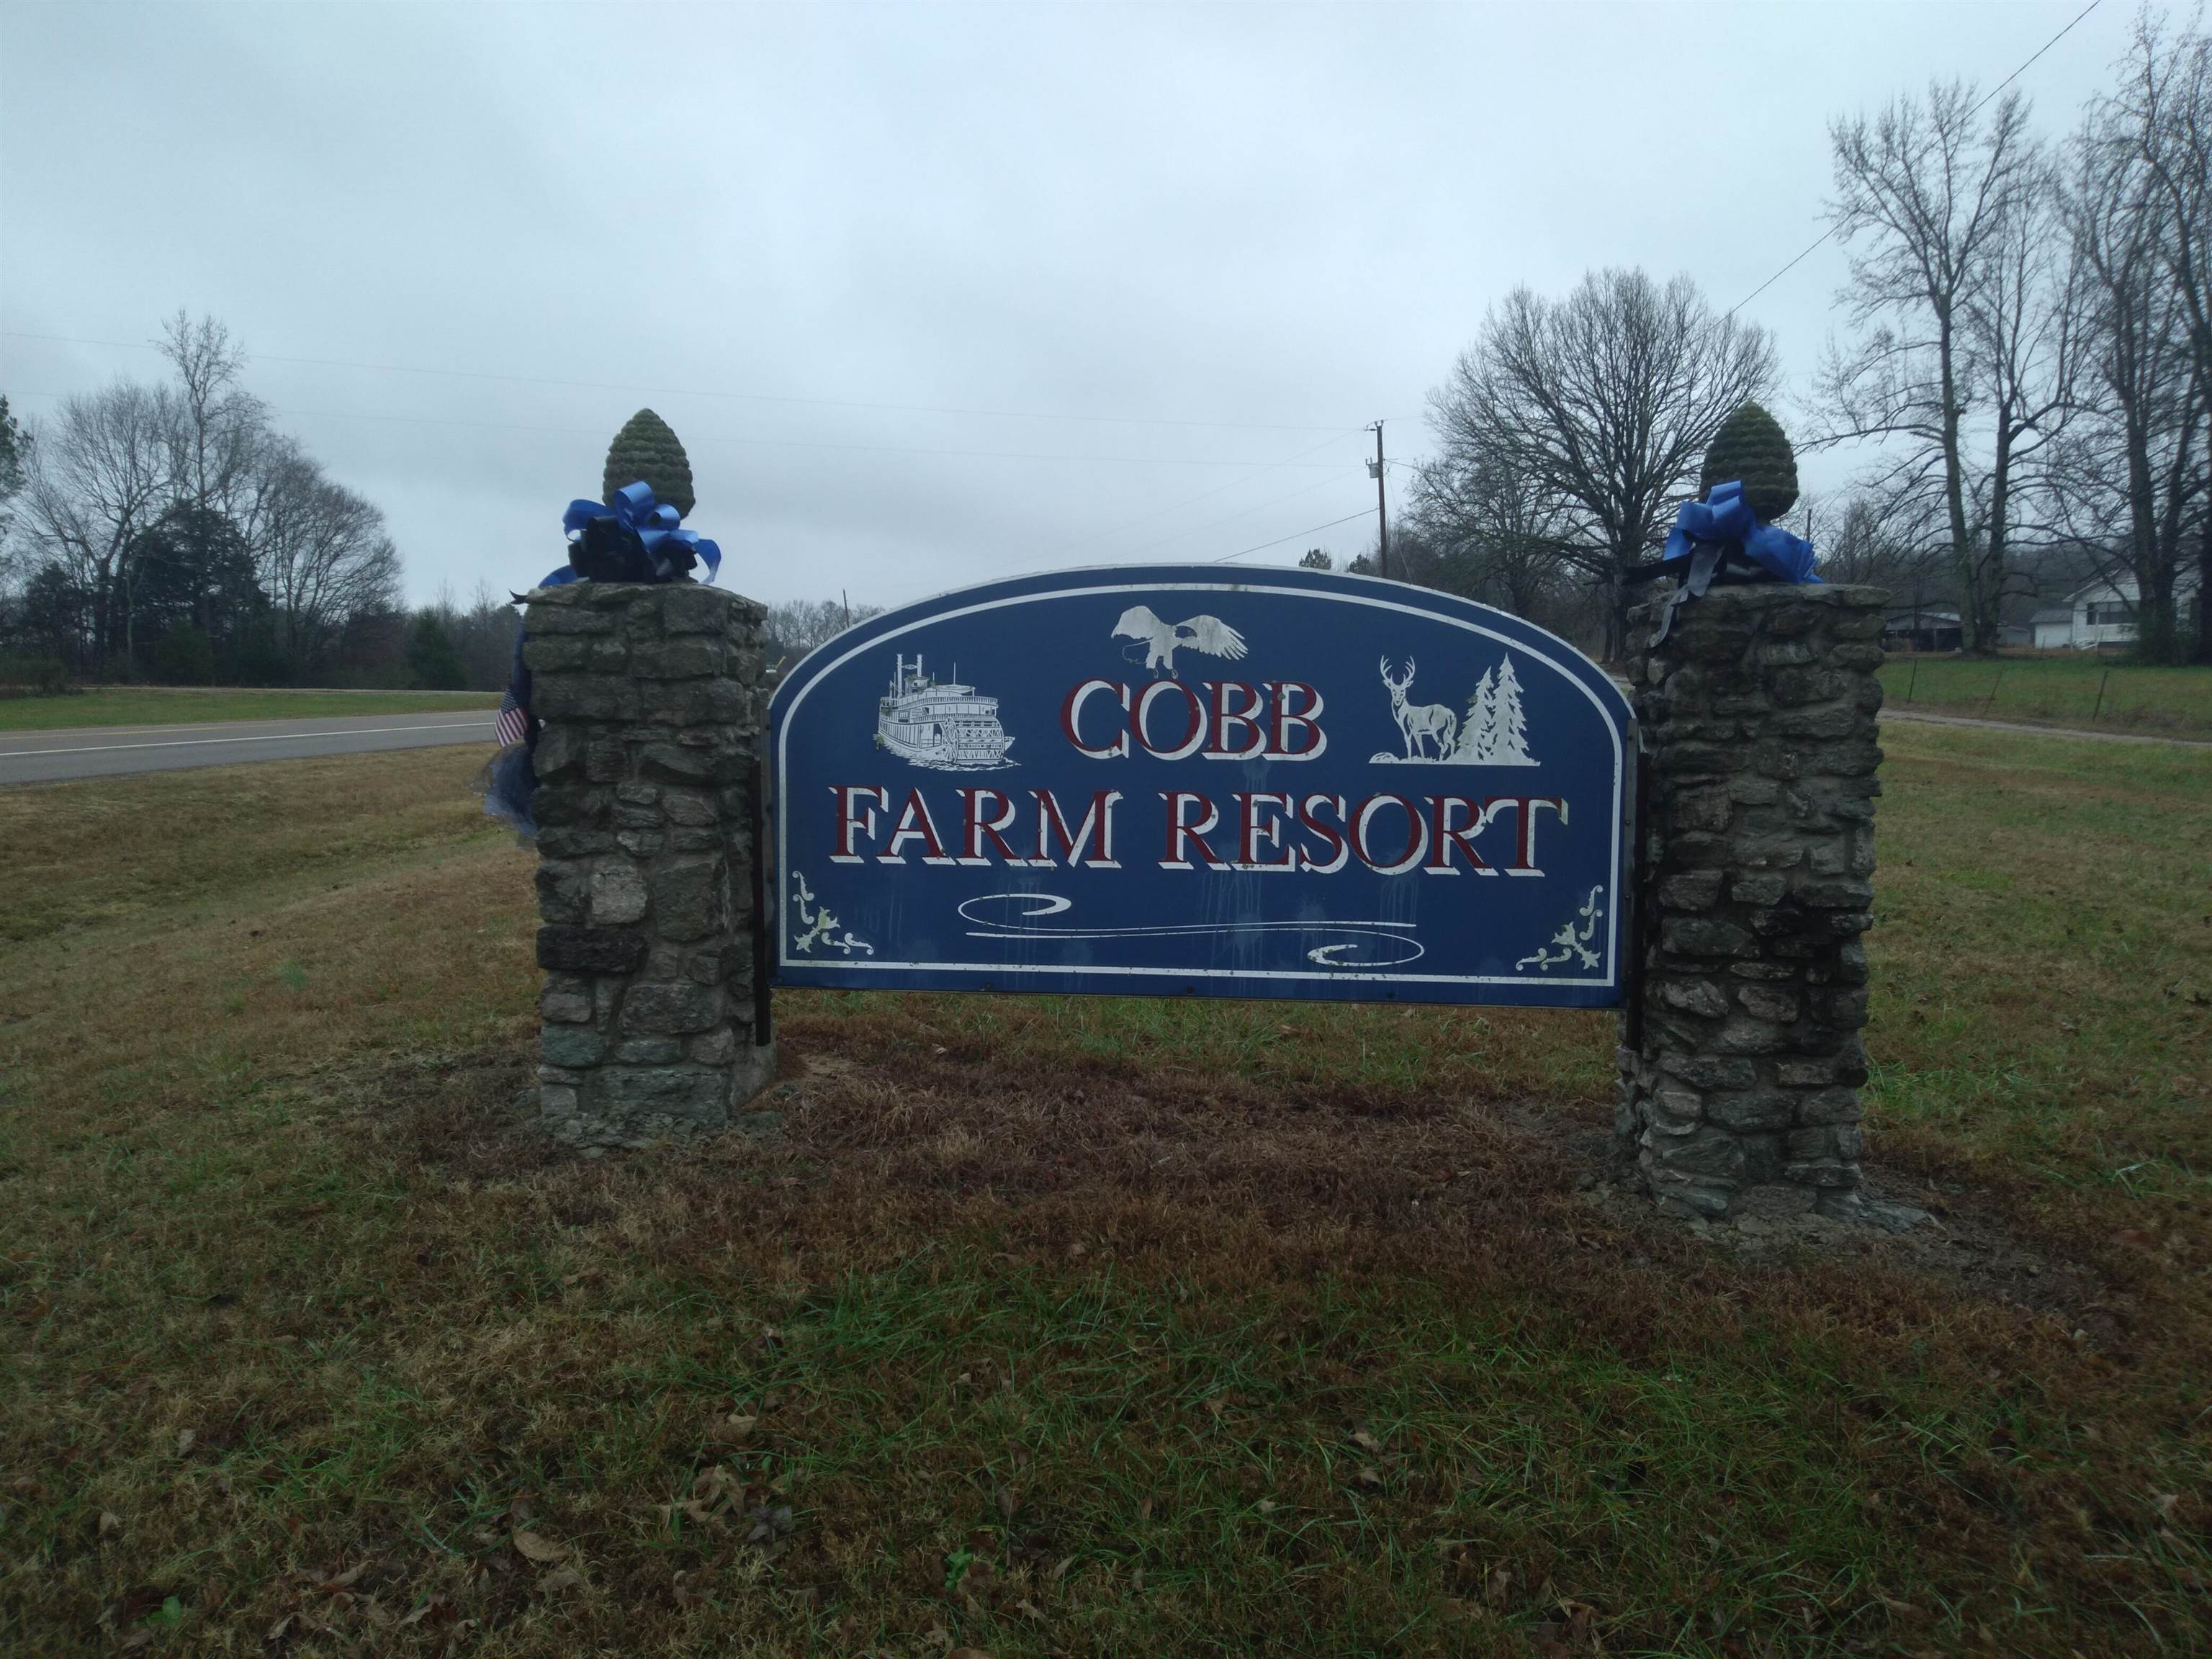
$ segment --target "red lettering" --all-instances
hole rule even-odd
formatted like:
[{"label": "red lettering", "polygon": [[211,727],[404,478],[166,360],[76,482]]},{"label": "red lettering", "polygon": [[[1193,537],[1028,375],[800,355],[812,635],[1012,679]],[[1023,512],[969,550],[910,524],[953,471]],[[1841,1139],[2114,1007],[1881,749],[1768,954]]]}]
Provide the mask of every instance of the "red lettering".
[{"label": "red lettering", "polygon": [[[1052,842],[1056,833],[1068,865],[1096,868],[1119,869],[1112,852],[1113,805],[1122,797],[1120,791],[1099,792],[1092,796],[1089,808],[1079,826],[1071,835],[1063,811],[1050,790],[1039,789],[1031,791],[1038,808],[1037,854],[1031,862],[1049,867],[1053,865]],[[1081,852],[1086,842],[1094,842],[1092,851],[1086,858]]]},{"label": "red lettering", "polygon": [[[1269,758],[1298,761],[1317,758],[1327,748],[1327,736],[1317,722],[1323,709],[1323,698],[1316,687],[1298,682],[1283,682],[1273,686],[1273,723],[1268,750]],[[1294,747],[1291,740],[1293,730],[1301,728],[1310,735],[1310,741]],[[1304,706],[1302,711],[1291,710],[1292,693],[1304,694]]]},{"label": "red lettering", "polygon": [[1328,850],[1326,860],[1318,860],[1304,847],[1297,850],[1297,868],[1316,873],[1334,873],[1346,867],[1352,853],[1345,836],[1315,816],[1318,805],[1333,806],[1338,824],[1346,823],[1349,810],[1344,796],[1315,793],[1308,795],[1301,805],[1298,816],[1300,827],[1322,842]]},{"label": "red lettering", "polygon": [[[1267,736],[1259,720],[1266,707],[1266,699],[1252,685],[1237,682],[1212,682],[1206,684],[1212,696],[1212,744],[1204,753],[1208,760],[1244,760],[1261,756],[1267,748]],[[1238,727],[1249,736],[1240,738],[1236,746],[1231,746],[1231,728]],[[1243,702],[1241,708],[1230,708],[1231,694],[1241,694]]]},{"label": "red lettering", "polygon": [[[888,793],[881,787],[864,786],[830,786],[837,812],[837,828],[832,862],[860,862],[863,858],[853,848],[855,832],[872,840],[876,833],[877,808],[888,808]],[[857,817],[853,808],[855,799],[867,797],[870,803]]]},{"label": "red lettering", "polygon": [[[1026,862],[1006,843],[1001,833],[1012,826],[1018,813],[1014,800],[996,790],[986,787],[961,787],[957,792],[963,800],[963,854],[958,862],[969,866],[988,866],[989,861],[981,847],[987,837],[1004,861],[1018,866]],[[987,819],[985,801],[995,803],[995,809]]]},{"label": "red lettering", "polygon": [[[1431,797],[1433,850],[1424,869],[1430,873],[1457,874],[1451,862],[1451,853],[1455,845],[1465,855],[1471,868],[1480,875],[1495,876],[1498,872],[1488,866],[1472,844],[1488,820],[1490,808],[1500,804],[1495,801],[1486,804],[1468,798],[1452,796]],[[1470,823],[1454,826],[1455,808],[1473,814]]]},{"label": "red lettering", "polygon": [[[1266,793],[1238,793],[1233,797],[1240,810],[1237,867],[1249,871],[1292,871],[1297,866],[1292,851],[1281,848],[1282,822],[1263,816],[1270,809],[1290,812],[1294,803],[1291,795]],[[1283,851],[1280,859],[1261,860],[1259,856],[1263,838],[1268,848]]]},{"label": "red lettering", "polygon": [[1569,822],[1568,803],[1560,798],[1504,798],[1493,799],[1485,803],[1486,816],[1492,809],[1508,805],[1518,807],[1520,814],[1516,861],[1505,871],[1510,876],[1540,876],[1543,873],[1534,864],[1534,834],[1537,809],[1549,807],[1556,811],[1562,827]]},{"label": "red lettering", "polygon": [[[1128,733],[1125,726],[1132,697],[1127,684],[1097,678],[1084,681],[1071,690],[1061,709],[1060,722],[1064,736],[1079,752],[1092,759],[1127,757],[1130,751]],[[1086,744],[1079,732],[1085,703],[1100,691],[1115,695],[1125,720],[1109,744],[1102,748]]]},{"label": "red lettering", "polygon": [[877,855],[879,862],[904,863],[901,848],[907,840],[920,840],[925,848],[922,861],[927,864],[951,864],[957,861],[946,855],[919,787],[911,790],[901,810],[899,817],[887,842],[885,851]]},{"label": "red lettering", "polygon": [[[1136,700],[1132,721],[1137,742],[1153,757],[1164,760],[1182,760],[1196,752],[1205,741],[1208,723],[1205,708],[1199,696],[1187,686],[1176,681],[1157,681],[1146,686]],[[1156,745],[1150,733],[1148,718],[1152,704],[1159,696],[1178,696],[1184,700],[1188,725],[1185,733],[1173,748],[1164,749]]]},{"label": "red lettering", "polygon": [[[1185,842],[1194,843],[1207,865],[1215,868],[1228,868],[1203,837],[1216,828],[1219,820],[1218,810],[1206,796],[1190,791],[1162,792],[1162,798],[1168,805],[1166,852],[1160,866],[1168,869],[1190,869],[1195,867],[1184,855]],[[1186,809],[1194,804],[1205,810],[1202,822],[1188,823],[1186,817]]]},{"label": "red lettering", "polygon": [[[1354,848],[1362,861],[1380,874],[1393,875],[1403,873],[1419,864],[1428,849],[1429,832],[1426,819],[1412,801],[1402,796],[1385,793],[1371,796],[1361,803],[1352,822]],[[1407,844],[1401,854],[1387,862],[1376,859],[1370,844],[1370,829],[1376,816],[1388,806],[1395,806],[1406,814],[1409,827]]]}]

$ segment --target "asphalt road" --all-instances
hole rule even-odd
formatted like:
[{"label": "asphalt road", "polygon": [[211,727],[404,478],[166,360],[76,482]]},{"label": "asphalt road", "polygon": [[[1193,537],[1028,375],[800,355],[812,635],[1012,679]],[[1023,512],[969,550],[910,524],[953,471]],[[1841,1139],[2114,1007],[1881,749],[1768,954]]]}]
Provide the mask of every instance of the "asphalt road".
[{"label": "asphalt road", "polygon": [[495,722],[493,710],[434,713],[26,732],[0,732],[0,786],[270,760],[304,758],[460,744],[479,744],[489,753]]}]

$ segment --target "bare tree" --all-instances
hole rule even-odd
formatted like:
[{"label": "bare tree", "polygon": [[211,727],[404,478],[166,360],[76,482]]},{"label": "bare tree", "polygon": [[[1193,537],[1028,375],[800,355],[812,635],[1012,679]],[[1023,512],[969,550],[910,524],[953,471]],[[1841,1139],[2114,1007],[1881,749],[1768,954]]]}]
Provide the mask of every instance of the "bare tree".
[{"label": "bare tree", "polygon": [[[2027,105],[2008,94],[1984,121],[1971,87],[1956,82],[1931,85],[1924,102],[1899,98],[1873,119],[1838,120],[1830,127],[1836,192],[1827,214],[1852,252],[1850,282],[1838,298],[1860,337],[1849,349],[1832,347],[1820,384],[1828,423],[1816,441],[1881,440],[1888,448],[1874,487],[1885,495],[1930,488],[1941,490],[1967,647],[1993,650],[1997,640],[2018,451],[2055,425],[2067,398],[2052,383],[2069,362],[2068,331],[2052,322],[2052,271],[2039,227],[2050,210],[2049,173],[2027,128]],[[1970,453],[1985,440],[1986,459]]]},{"label": "bare tree", "polygon": [[1716,313],[1686,276],[1658,285],[1643,270],[1611,269],[1589,274],[1570,296],[1556,302],[1520,288],[1489,313],[1476,342],[1462,354],[1447,383],[1431,393],[1431,421],[1451,476],[1470,478],[1480,459],[1502,465],[1558,509],[1569,528],[1557,546],[1561,562],[1595,580],[1607,596],[1607,653],[1618,654],[1625,631],[1626,595],[1621,576],[1662,539],[1670,507],[1692,488],[1702,453],[1723,419],[1745,400],[1771,396],[1778,375],[1774,348],[1765,330]]},{"label": "bare tree", "polygon": [[[2152,659],[2187,657],[2197,642],[2179,638],[2176,592],[2191,527],[2201,530],[2205,482],[2206,381],[2191,349],[2187,307],[2174,274],[2175,201],[2148,161],[2134,114],[2118,97],[2098,100],[2075,141],[2065,216],[2083,283],[2087,374],[2081,417],[2057,453],[2048,509],[2054,537],[2110,577],[2126,572],[2136,582],[2138,649]],[[2156,37],[2138,32],[2137,52],[2159,50]]]},{"label": "bare tree", "polygon": [[1424,466],[1417,477],[1405,515],[1408,527],[1438,549],[1443,568],[1437,586],[1532,618],[1548,610],[1564,586],[1577,550],[1574,527],[1559,502],[1532,479],[1488,452],[1471,456],[1449,449]]},{"label": "bare tree", "polygon": [[[174,476],[179,496],[239,522],[247,514],[252,475],[269,429],[266,407],[238,383],[246,360],[243,349],[219,320],[205,316],[195,323],[183,309],[165,321],[158,349],[177,374]],[[249,524],[239,524],[251,539]]]},{"label": "bare tree", "polygon": [[134,554],[145,532],[173,501],[178,413],[175,399],[166,391],[119,381],[103,391],[66,398],[52,417],[34,426],[24,500],[27,526],[35,546],[66,573],[88,605],[92,632],[88,655],[105,670],[118,653],[126,664],[137,659],[131,623],[136,579]]},{"label": "bare tree", "polygon": [[[2092,108],[2084,145],[2141,195],[2140,213],[2156,218],[2155,258],[2166,279],[2166,299],[2188,349],[2195,400],[2200,410],[2212,402],[2212,41],[2195,22],[2177,34],[2147,8],[2139,14],[2120,90]],[[2205,512],[2206,464],[2198,441],[2195,496],[2187,512],[2193,521],[2198,574],[2197,660],[2212,662],[2212,534]],[[2164,508],[2174,507],[2175,475],[2169,471]]]},{"label": "bare tree", "polygon": [[787,601],[769,605],[764,628],[767,656],[772,665],[780,663],[787,673],[799,660],[851,624],[881,614],[882,607],[863,605],[851,607],[844,600]]},{"label": "bare tree", "polygon": [[260,584],[270,597],[285,653],[301,668],[318,667],[334,648],[346,624],[357,614],[391,608],[396,601],[400,565],[380,508],[325,477],[318,464],[289,438],[271,438],[261,446],[253,477],[251,545]]},{"label": "bare tree", "polygon": [[1910,601],[1917,607],[1923,597],[1948,587],[1948,544],[1940,498],[1923,490],[1887,495],[1861,485],[1838,499],[1829,497],[1805,503],[1819,530],[1819,574],[1828,582],[1870,585],[1887,588],[1898,602]]}]

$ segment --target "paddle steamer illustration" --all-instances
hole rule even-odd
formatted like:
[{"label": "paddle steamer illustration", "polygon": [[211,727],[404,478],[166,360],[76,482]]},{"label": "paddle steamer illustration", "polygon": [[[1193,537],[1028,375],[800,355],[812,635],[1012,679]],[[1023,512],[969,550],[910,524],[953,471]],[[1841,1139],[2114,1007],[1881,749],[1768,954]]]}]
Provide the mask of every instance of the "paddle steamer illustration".
[{"label": "paddle steamer illustration", "polygon": [[918,766],[946,770],[989,769],[1009,765],[1006,756],[1013,739],[1002,729],[998,718],[998,700],[955,679],[939,683],[926,673],[919,653],[910,667],[900,655],[887,694],[879,699],[877,744]]}]

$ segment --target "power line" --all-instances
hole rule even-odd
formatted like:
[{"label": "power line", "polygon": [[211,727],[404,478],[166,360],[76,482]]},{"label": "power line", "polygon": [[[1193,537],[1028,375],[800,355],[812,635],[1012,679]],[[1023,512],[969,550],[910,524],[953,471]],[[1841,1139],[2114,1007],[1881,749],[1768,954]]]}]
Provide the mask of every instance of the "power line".
[{"label": "power line", "polygon": [[1133,558],[1166,544],[1269,508],[1319,489],[1332,487],[1340,481],[1333,477],[1318,481],[1283,495],[1222,516],[1213,520],[1180,528],[1153,542],[1133,550],[1123,556]]},{"label": "power line", "polygon": [[2100,4],[2102,0],[2090,0],[2090,3],[2063,28],[2048,40],[2002,81],[1999,82],[1968,112],[1969,118],[1977,112],[2015,80]]},{"label": "power line", "polygon": [[[1055,558],[1074,550],[1121,533],[1233,489],[1269,472],[1297,464],[1358,428],[1345,428],[1334,430],[1329,437],[1280,461],[1261,464],[1242,477],[1237,478],[1104,530],[1094,532],[1059,545],[1045,556]],[[1291,495],[1307,493],[1304,488]]]},{"label": "power line", "polygon": [[[2091,0],[2089,4],[1966,112],[1969,119],[2022,74],[2100,5],[2102,0]],[[1837,228],[1833,225],[1724,314],[1730,318],[1837,234]]]},{"label": "power line", "polygon": [[1249,554],[1264,550],[1358,520],[1363,520],[1370,516],[1370,509],[1364,507],[1358,511],[1328,523],[1316,526],[1217,558],[1212,562],[1225,562]]},{"label": "power line", "polygon": [[[247,360],[308,366],[344,368],[379,372],[507,382],[527,385],[797,405],[997,418],[1051,420],[1193,428],[1297,432],[1334,431],[1338,428],[1311,423],[1263,423],[942,406],[653,386],[638,383],[611,382],[510,374],[459,369],[249,352]],[[4,337],[53,343],[158,351],[162,349],[153,343],[0,330]]]},{"label": "power line", "polygon": [[[1254,465],[1249,458],[1216,459],[1185,456],[1090,455],[1029,452],[999,452],[924,447],[858,444],[696,434],[686,441],[690,446],[758,447],[941,457],[1105,464],[1244,466]],[[364,420],[547,435],[600,436],[597,430],[356,411],[313,410],[270,406],[270,413],[297,419]],[[1263,464],[1262,470],[1295,465],[1319,469],[1335,465],[1294,460]],[[21,389],[16,395],[59,400],[64,394]],[[1334,431],[1328,443],[1352,428]]]}]

